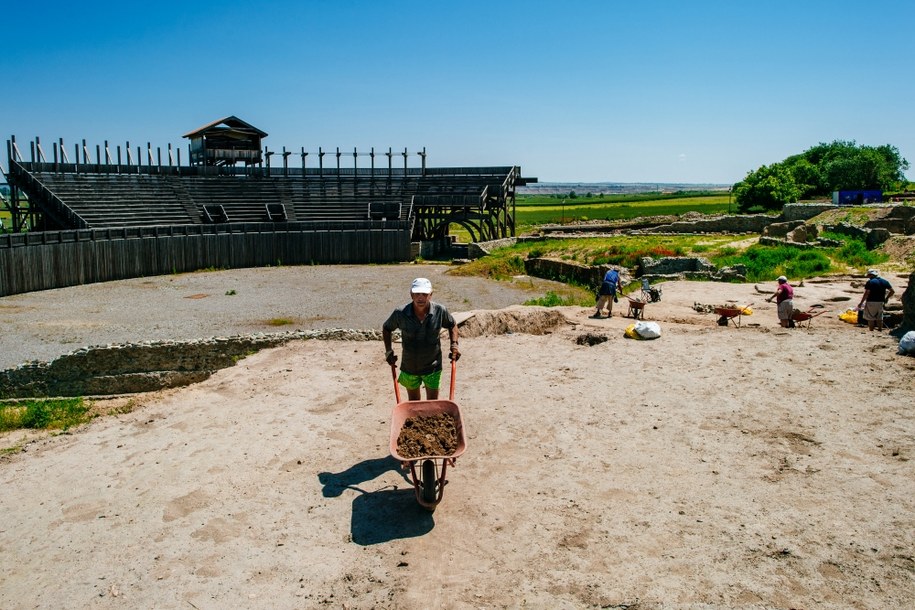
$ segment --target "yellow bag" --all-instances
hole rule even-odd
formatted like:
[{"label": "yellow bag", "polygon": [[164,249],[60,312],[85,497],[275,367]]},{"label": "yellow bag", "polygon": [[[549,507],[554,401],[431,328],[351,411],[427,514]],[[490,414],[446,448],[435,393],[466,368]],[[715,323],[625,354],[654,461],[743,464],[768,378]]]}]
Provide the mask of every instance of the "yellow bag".
[{"label": "yellow bag", "polygon": [[853,309],[847,309],[846,311],[838,315],[839,319],[847,323],[853,324],[857,324],[858,320],[858,311]]},{"label": "yellow bag", "polygon": [[742,310],[742,315],[747,316],[752,315],[753,311],[751,307],[748,306]]},{"label": "yellow bag", "polygon": [[624,334],[627,338],[636,339],[640,339],[642,338],[639,334],[635,332],[635,328],[636,324],[634,323],[629,325],[626,329]]}]

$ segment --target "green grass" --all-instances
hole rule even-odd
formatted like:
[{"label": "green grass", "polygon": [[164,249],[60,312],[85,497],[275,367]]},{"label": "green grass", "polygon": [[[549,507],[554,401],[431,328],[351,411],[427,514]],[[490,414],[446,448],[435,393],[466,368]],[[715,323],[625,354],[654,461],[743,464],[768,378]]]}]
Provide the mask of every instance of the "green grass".
[{"label": "green grass", "polygon": [[271,318],[273,319],[267,320],[267,324],[271,326],[282,326],[294,324],[293,320],[285,318]]},{"label": "green grass", "polygon": [[[591,220],[628,220],[645,216],[679,216],[688,212],[698,212],[708,214],[728,213],[729,209],[737,209],[729,201],[728,194],[700,192],[664,194],[657,193],[618,195],[600,195],[589,198],[580,196],[562,203],[562,197],[547,195],[520,195],[516,197],[515,221],[517,235],[533,232],[540,224],[566,224]],[[449,229],[450,234],[455,235],[460,243],[467,243],[470,239],[469,233],[457,225],[452,225]]]},{"label": "green grass", "polygon": [[[504,280],[524,273],[524,260],[528,258],[547,257],[589,266],[606,264],[622,266],[634,271],[642,257],[660,258],[667,256],[700,256],[708,259],[719,268],[739,264],[746,266],[748,281],[754,282],[771,280],[783,274],[795,280],[855,269],[861,271],[886,261],[888,257],[878,252],[868,250],[862,241],[840,235],[843,246],[832,248],[807,249],[788,245],[766,246],[755,244],[747,248],[742,245],[743,236],[714,235],[648,235],[622,236],[570,239],[551,239],[520,243],[493,251],[490,255],[456,268],[450,272],[457,275],[480,276],[498,280]],[[579,287],[591,297],[589,287]]]},{"label": "green grass", "polygon": [[548,291],[544,296],[537,298],[530,299],[524,302],[522,305],[551,307],[562,306],[593,306],[594,300],[592,296],[584,297],[580,295],[574,296],[562,296],[552,291]]},{"label": "green grass", "polygon": [[0,432],[25,428],[32,429],[43,429],[66,430],[73,426],[81,424],[92,418],[89,413],[90,407],[82,398],[64,398],[66,399],[28,400],[6,405],[0,405]]},{"label": "green grass", "polygon": [[793,280],[821,275],[829,272],[834,267],[830,257],[821,251],[799,248],[787,245],[773,246],[752,245],[741,253],[713,257],[712,262],[720,267],[741,264],[747,267],[747,280],[752,282],[772,280],[779,275],[785,275]]},{"label": "green grass", "polygon": [[566,201],[564,205],[554,199],[520,197],[516,199],[516,233],[521,234],[532,231],[536,226],[546,224],[565,224],[597,220],[613,221],[628,220],[648,216],[679,216],[687,212],[698,212],[706,214],[717,214],[726,213],[734,207],[729,201],[729,194],[665,195],[654,194],[642,196],[634,195],[621,196],[617,195],[591,198],[578,198]]}]

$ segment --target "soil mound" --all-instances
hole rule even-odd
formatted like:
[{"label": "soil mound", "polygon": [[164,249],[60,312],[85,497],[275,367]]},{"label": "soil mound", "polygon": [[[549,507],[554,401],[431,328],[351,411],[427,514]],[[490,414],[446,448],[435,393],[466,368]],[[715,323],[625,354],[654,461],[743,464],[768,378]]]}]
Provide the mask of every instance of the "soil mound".
[{"label": "soil mound", "polygon": [[462,337],[493,336],[514,333],[521,333],[537,335],[548,334],[568,322],[564,315],[556,310],[538,307],[525,307],[521,308],[511,308],[495,311],[481,311],[475,312],[465,321],[460,326],[460,333]]}]

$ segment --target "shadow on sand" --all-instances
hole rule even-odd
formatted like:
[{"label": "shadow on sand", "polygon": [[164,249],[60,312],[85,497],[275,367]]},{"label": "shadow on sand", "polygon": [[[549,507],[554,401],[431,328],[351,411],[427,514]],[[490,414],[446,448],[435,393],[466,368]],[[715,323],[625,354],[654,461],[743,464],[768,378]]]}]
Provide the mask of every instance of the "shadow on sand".
[{"label": "shadow on sand", "polygon": [[[326,497],[339,497],[347,488],[359,492],[352,502],[351,533],[353,542],[364,546],[386,542],[393,540],[420,536],[429,532],[434,526],[433,514],[419,505],[416,501],[413,487],[405,472],[401,471],[399,462],[391,456],[362,461],[339,473],[322,472],[318,474],[319,481],[323,486],[322,494]],[[371,480],[390,470],[394,470],[403,476],[406,484],[405,489],[385,488],[371,493],[362,489],[357,485]]]}]

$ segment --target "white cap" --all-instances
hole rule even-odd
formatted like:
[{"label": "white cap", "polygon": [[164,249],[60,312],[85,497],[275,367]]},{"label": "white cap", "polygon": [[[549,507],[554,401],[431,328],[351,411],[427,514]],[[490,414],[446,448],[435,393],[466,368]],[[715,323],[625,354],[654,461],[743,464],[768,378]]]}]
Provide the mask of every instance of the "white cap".
[{"label": "white cap", "polygon": [[783,283],[788,281],[786,276],[782,275],[777,278],[777,280],[779,283]]},{"label": "white cap", "polygon": [[877,277],[879,276],[879,272],[875,269],[869,269],[865,275]]},{"label": "white cap", "polygon": [[431,294],[433,290],[432,287],[431,281],[425,278],[417,278],[413,280],[411,287],[411,293],[418,293]]}]

